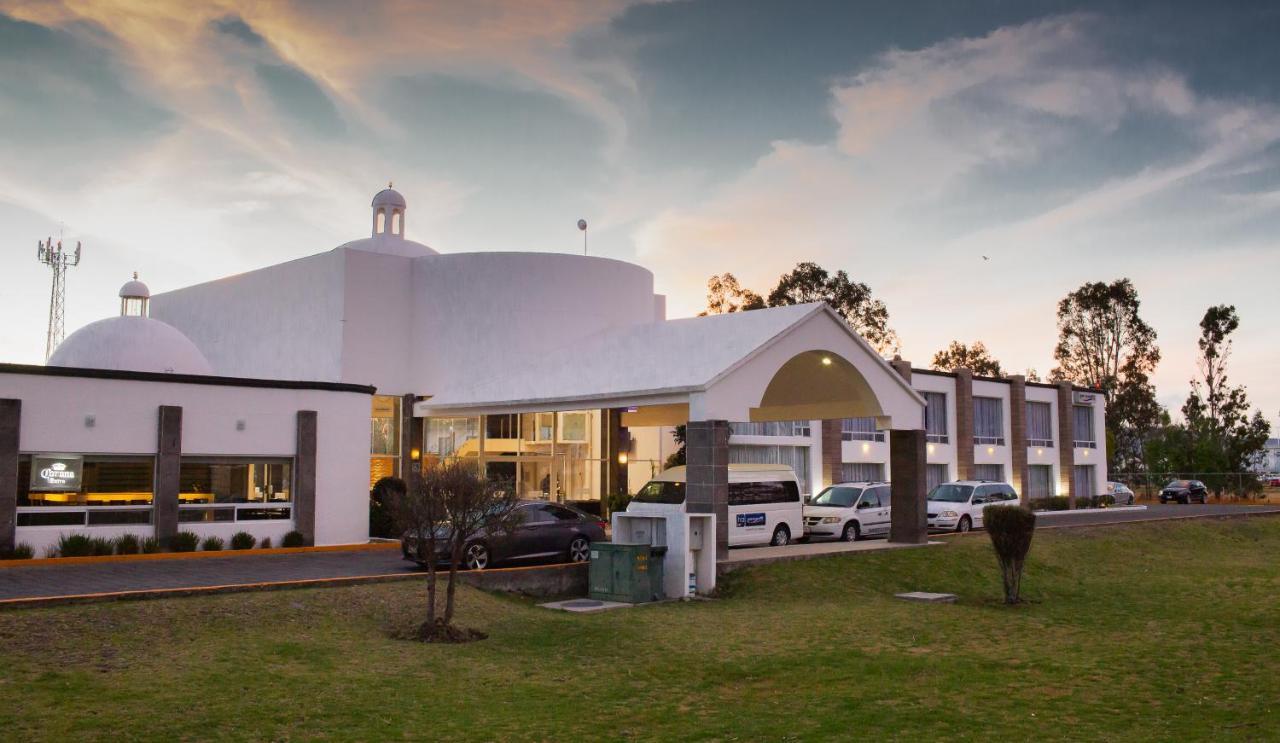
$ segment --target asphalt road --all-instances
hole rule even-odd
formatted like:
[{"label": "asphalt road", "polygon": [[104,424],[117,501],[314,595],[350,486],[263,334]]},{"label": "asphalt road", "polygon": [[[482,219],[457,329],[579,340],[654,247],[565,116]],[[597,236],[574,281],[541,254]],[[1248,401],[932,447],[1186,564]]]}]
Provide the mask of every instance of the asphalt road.
[{"label": "asphalt road", "polygon": [[[418,573],[416,566],[401,559],[398,549],[385,549],[270,555],[244,555],[201,558],[60,565],[37,560],[25,565],[0,568],[0,603],[15,599],[46,598],[108,593],[163,590],[346,579],[360,579],[375,576],[410,577]],[[1194,517],[1208,518],[1246,514],[1280,513],[1280,506],[1180,505],[1151,505],[1145,510],[1105,510],[1042,515],[1037,522],[1039,528],[1064,528]],[[793,549],[798,557],[804,550],[799,547],[767,548],[780,556]]]}]

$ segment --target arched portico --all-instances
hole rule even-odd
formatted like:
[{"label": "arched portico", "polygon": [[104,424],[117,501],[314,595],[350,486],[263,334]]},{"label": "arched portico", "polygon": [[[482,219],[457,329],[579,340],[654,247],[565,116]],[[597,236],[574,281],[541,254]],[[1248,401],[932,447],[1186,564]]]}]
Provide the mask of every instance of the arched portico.
[{"label": "arched portico", "polygon": [[766,421],[874,417],[878,429],[890,431],[893,520],[890,541],[920,544],[926,539],[924,401],[909,384],[826,305],[814,304],[663,322],[604,333],[574,350],[582,363],[569,367],[554,358],[525,368],[519,375],[486,380],[464,380],[464,386],[416,403],[415,416],[447,416],[569,410],[589,407],[618,411],[621,426],[686,425],[687,499],[689,510],[718,514],[717,554],[723,559],[727,551],[728,452],[729,421]]}]

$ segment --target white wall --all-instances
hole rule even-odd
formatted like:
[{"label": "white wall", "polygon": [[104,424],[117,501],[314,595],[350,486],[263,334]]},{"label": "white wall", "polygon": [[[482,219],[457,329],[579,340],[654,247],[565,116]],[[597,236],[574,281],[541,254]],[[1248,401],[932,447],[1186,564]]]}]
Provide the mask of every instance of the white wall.
[{"label": "white wall", "polygon": [[413,260],[413,327],[412,346],[414,393],[432,394],[452,375],[465,374],[480,377],[506,376],[533,359],[559,353],[570,366],[574,361],[573,342],[602,331],[652,322],[655,310],[652,273],[638,266],[611,259],[564,254],[487,252],[420,257]]},{"label": "white wall", "polygon": [[[296,415],[299,410],[317,410],[316,544],[364,543],[368,540],[369,395],[356,392],[243,387],[21,374],[0,374],[0,398],[22,399],[19,445],[21,453],[58,452],[62,453],[154,455],[156,451],[158,407],[165,404],[183,407],[182,443],[184,456],[293,457],[296,449]],[[78,532],[111,537],[130,531],[147,537],[153,532],[150,526],[108,526],[100,527],[18,527],[17,541],[33,544],[39,554],[63,532]],[[255,524],[202,525],[196,532],[218,533],[226,538],[239,529],[278,536],[292,528],[292,521]],[[85,426],[85,417],[92,414],[96,424],[91,428]],[[237,421],[244,421],[244,430],[236,430]]]},{"label": "white wall", "polygon": [[341,381],[341,357],[344,251],[336,250],[152,296],[149,315],[179,329],[201,349],[218,375],[276,379]]},{"label": "white wall", "polygon": [[379,394],[398,395],[418,392],[412,369],[413,289],[411,260],[404,257],[347,249],[342,251],[345,261],[342,327],[341,382],[377,386]]}]

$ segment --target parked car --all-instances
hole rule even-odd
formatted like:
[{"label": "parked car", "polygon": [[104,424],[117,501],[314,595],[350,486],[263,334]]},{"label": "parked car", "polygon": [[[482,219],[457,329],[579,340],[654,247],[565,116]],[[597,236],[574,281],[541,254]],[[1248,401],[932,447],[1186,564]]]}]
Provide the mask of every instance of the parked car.
[{"label": "parked car", "polygon": [[[606,540],[605,522],[575,508],[555,503],[540,501],[522,501],[516,508],[516,527],[508,533],[494,528],[485,528],[464,546],[464,565],[465,569],[480,570],[502,563],[529,563],[540,561],[586,562],[590,557],[590,543]],[[405,559],[424,564],[426,544],[420,544],[415,536],[406,534],[402,539],[402,553]],[[448,563],[448,538],[439,539],[437,549],[439,562]]]},{"label": "parked car", "polygon": [[927,522],[930,529],[947,531],[966,532],[983,526],[983,509],[990,505],[1018,505],[1018,496],[1009,484],[990,481],[959,481],[940,484],[931,491],[927,499]]},{"label": "parked car", "polygon": [[1167,484],[1160,492],[1159,499],[1162,504],[1173,501],[1183,504],[1188,504],[1192,502],[1206,503],[1207,497],[1207,489],[1203,482],[1194,480],[1174,480]]},{"label": "parked car", "polygon": [[890,523],[890,486],[884,482],[852,482],[835,484],[824,489],[804,506],[804,533],[806,537],[838,538],[844,541],[855,541],[864,537],[888,535]]},{"label": "parked car", "polygon": [[1264,484],[1269,487],[1280,487],[1280,475],[1271,474],[1264,477]]},{"label": "parked car", "polygon": [[1129,487],[1122,483],[1113,481],[1107,481],[1107,495],[1113,496],[1115,505],[1133,505],[1135,498],[1135,494]]},{"label": "parked car", "polygon": [[[728,546],[771,544],[775,546],[786,545],[803,534],[803,510],[798,481],[791,467],[784,465],[760,464],[728,464]],[[627,506],[627,513],[664,513],[674,509],[685,510],[686,466],[679,466],[665,470],[642,488]]]}]

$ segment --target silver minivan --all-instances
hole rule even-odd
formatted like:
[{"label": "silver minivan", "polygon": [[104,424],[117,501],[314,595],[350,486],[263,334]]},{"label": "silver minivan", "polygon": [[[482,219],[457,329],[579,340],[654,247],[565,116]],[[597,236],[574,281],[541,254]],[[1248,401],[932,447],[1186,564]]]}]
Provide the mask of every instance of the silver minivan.
[{"label": "silver minivan", "polygon": [[886,482],[852,482],[835,484],[826,488],[804,506],[804,531],[807,538],[838,538],[844,541],[852,541],[871,536],[888,536],[891,516],[890,504],[890,485]]}]

